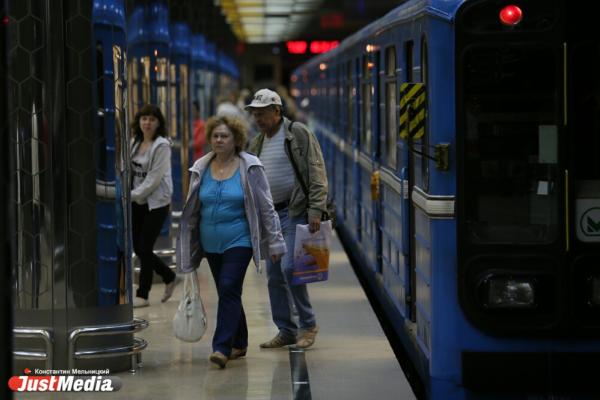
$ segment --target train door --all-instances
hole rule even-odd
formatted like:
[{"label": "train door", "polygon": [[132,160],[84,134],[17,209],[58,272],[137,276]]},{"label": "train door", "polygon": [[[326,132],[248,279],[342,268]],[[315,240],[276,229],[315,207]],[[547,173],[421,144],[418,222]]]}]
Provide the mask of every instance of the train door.
[{"label": "train door", "polygon": [[373,170],[370,179],[371,202],[372,216],[368,230],[373,248],[373,261],[376,272],[381,273],[381,240],[378,227],[380,219],[380,173],[381,155],[380,150],[381,136],[380,131],[381,127],[380,104],[381,95],[380,78],[381,64],[380,55],[380,51],[375,51],[373,55],[373,68],[371,88],[372,94],[372,119],[371,123],[373,135],[373,144],[371,150],[371,155]]},{"label": "train door", "polygon": [[398,138],[398,75],[399,67],[397,46],[391,45],[383,50],[383,63],[380,93],[382,106],[380,119],[381,139],[379,143],[379,158],[380,162],[379,175],[379,186],[380,190],[378,204],[379,212],[378,229],[378,238],[380,245],[379,259],[382,277],[386,291],[400,312],[404,316],[408,315],[409,309],[406,304],[406,293],[409,286],[407,280],[409,276],[407,258],[409,254],[405,231],[403,222],[408,208],[408,198],[400,174],[402,162],[405,158],[399,146],[403,144]]},{"label": "train door", "polygon": [[371,183],[376,166],[373,153],[375,139],[373,134],[374,130],[374,119],[373,107],[375,91],[374,86],[376,72],[375,63],[370,44],[361,60],[360,97],[360,130],[358,152],[358,169],[359,177],[357,198],[360,216],[359,235],[361,246],[371,269],[377,269],[377,246],[374,229],[376,214],[374,194],[371,189],[377,187]]},{"label": "train door", "polygon": [[588,16],[582,21],[576,7],[569,5],[566,12],[567,18],[565,53],[567,69],[566,124],[569,150],[567,170],[571,182],[568,186],[569,196],[572,200],[570,214],[572,240],[568,245],[569,254],[568,262],[572,276],[574,313],[577,322],[587,327],[597,329],[600,324],[598,309],[600,302],[600,160],[598,154],[600,147],[600,77],[597,72],[600,67],[600,47],[598,37],[598,29],[593,16]]},{"label": "train door", "polygon": [[[400,136],[406,141],[408,149],[408,171],[404,174],[408,179],[408,243],[409,255],[408,259],[410,267],[406,302],[410,307],[410,317],[413,322],[417,320],[417,288],[429,283],[422,278],[427,276],[426,272],[420,269],[423,260],[418,260],[418,254],[422,254],[421,248],[429,246],[428,230],[428,222],[424,213],[417,208],[414,201],[415,197],[425,197],[429,189],[428,138],[426,134],[426,96],[427,46],[424,38],[421,43],[421,49],[420,76],[414,76],[412,71],[417,69],[414,64],[414,41],[405,42],[405,51],[406,83],[401,85],[400,96]],[[413,82],[418,79],[422,82]]]},{"label": "train door", "polygon": [[358,119],[357,100],[359,96],[357,95],[356,72],[355,67],[357,62],[353,59],[348,62],[348,68],[347,72],[348,76],[347,107],[347,131],[346,144],[344,148],[346,163],[345,175],[346,193],[346,199],[345,220],[349,231],[354,239],[358,242],[359,240],[358,236],[360,224],[360,217],[357,199],[360,193],[358,189],[358,183],[359,171],[357,165],[358,128],[357,127]]},{"label": "train door", "polygon": [[[415,164],[415,156],[410,147],[411,143],[408,141],[409,148],[407,154],[407,169],[402,171],[402,180],[408,180],[407,190],[408,204],[407,214],[408,232],[407,242],[409,251],[407,260],[409,265],[408,274],[408,287],[406,293],[406,302],[409,309],[409,317],[412,321],[416,321],[416,305],[414,301],[416,294],[415,268],[414,233],[415,218],[414,211],[414,207],[411,201],[415,180],[414,166]],[[413,55],[414,41],[406,41],[404,48],[405,83],[401,85],[400,98],[400,130],[402,130],[404,125],[408,125],[409,122],[407,118],[411,113],[408,100],[408,91],[413,80]]]}]

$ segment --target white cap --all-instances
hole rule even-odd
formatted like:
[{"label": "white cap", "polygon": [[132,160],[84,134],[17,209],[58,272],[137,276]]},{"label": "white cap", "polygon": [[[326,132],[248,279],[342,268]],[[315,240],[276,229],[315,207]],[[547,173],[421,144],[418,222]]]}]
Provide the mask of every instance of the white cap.
[{"label": "white cap", "polygon": [[277,105],[282,106],[282,102],[280,96],[275,92],[271,90],[264,88],[266,89],[261,89],[256,92],[251,103],[245,106],[245,109],[254,108],[261,108],[266,107],[272,105]]}]

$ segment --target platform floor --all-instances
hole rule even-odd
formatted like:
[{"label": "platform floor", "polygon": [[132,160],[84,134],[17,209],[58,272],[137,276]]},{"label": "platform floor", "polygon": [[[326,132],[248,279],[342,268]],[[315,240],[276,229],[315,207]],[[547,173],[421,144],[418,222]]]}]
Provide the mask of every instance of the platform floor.
[{"label": "platform floor", "polygon": [[[127,372],[114,374],[122,379],[123,385],[120,391],[108,394],[92,393],[49,393],[45,394],[17,393],[15,399],[137,399],[144,400],[161,399],[176,400],[199,399],[334,399],[355,400],[411,399],[415,398],[340,244],[336,237],[331,257],[329,282],[310,284],[309,291],[320,329],[314,346],[299,354],[288,349],[262,350],[258,345],[276,334],[277,330],[271,320],[265,273],[258,275],[252,263],[248,270],[244,286],[243,301],[249,327],[249,348],[246,358],[229,362],[223,371],[208,361],[216,313],[216,290],[205,260],[200,268],[201,291],[209,319],[209,327],[204,338],[195,344],[184,343],[174,338],[171,328],[171,321],[181,296],[181,285],[167,303],[161,304],[160,299],[164,286],[156,283],[151,291],[149,307],[135,310],[135,315],[148,320],[150,327],[137,335],[149,341],[149,346],[143,353],[143,367],[134,374]],[[304,360],[309,379],[301,377],[302,360]],[[293,373],[296,381],[304,382],[293,384]]]}]

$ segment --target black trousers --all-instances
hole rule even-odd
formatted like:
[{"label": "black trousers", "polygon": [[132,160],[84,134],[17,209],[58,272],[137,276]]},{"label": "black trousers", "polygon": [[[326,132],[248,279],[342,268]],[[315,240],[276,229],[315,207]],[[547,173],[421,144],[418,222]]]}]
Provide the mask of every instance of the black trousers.
[{"label": "black trousers", "polygon": [[147,299],[151,289],[154,271],[160,275],[165,283],[171,283],[175,278],[175,274],[159,257],[154,254],[153,249],[169,211],[169,205],[149,211],[148,204],[140,205],[134,202],[132,205],[132,231],[134,251],[141,261],[141,271],[139,277],[139,287],[135,296]]}]

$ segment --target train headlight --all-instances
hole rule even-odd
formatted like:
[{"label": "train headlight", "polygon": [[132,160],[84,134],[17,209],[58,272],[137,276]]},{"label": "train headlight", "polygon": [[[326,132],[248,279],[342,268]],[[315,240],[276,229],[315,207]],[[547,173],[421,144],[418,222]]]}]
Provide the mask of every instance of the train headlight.
[{"label": "train headlight", "polygon": [[596,307],[600,307],[600,276],[592,276],[589,280],[589,304],[592,306]]},{"label": "train headlight", "polygon": [[490,276],[482,282],[485,290],[484,302],[485,308],[502,309],[531,309],[537,307],[536,299],[535,280],[530,278],[522,278]]}]

